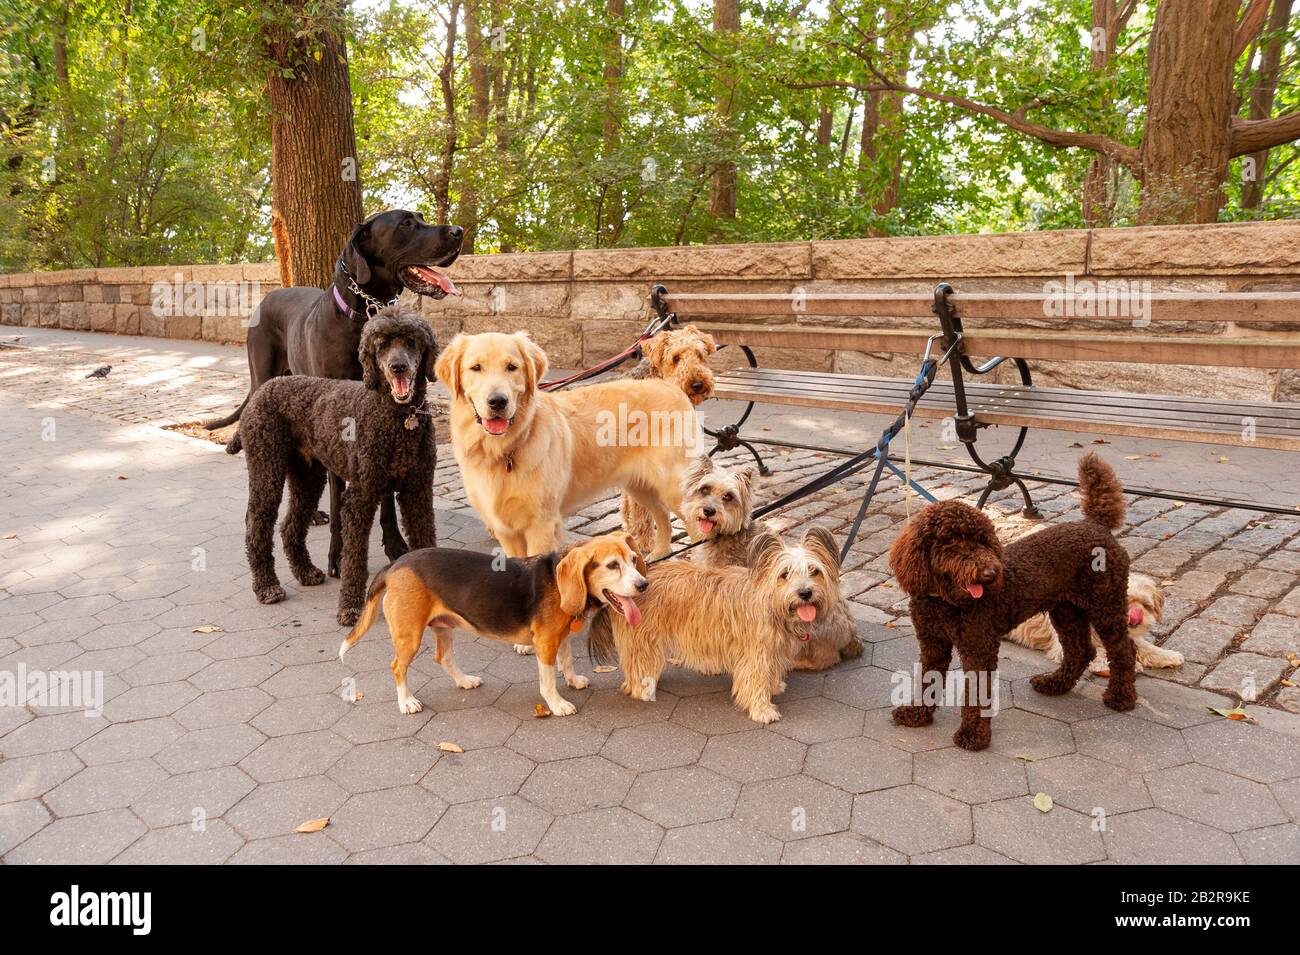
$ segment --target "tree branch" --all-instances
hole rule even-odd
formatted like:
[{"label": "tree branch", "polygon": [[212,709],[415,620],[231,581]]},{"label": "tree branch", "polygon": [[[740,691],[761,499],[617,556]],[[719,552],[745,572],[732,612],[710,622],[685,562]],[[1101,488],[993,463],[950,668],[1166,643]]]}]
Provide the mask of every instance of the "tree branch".
[{"label": "tree branch", "polygon": [[1234,33],[1233,56],[1234,62],[1258,36],[1264,24],[1270,4],[1270,0],[1250,0],[1249,4],[1238,23]]},{"label": "tree branch", "polygon": [[1300,138],[1300,110],[1269,119],[1253,120],[1234,117],[1231,127],[1230,151],[1233,157],[1244,155],[1294,141]]}]

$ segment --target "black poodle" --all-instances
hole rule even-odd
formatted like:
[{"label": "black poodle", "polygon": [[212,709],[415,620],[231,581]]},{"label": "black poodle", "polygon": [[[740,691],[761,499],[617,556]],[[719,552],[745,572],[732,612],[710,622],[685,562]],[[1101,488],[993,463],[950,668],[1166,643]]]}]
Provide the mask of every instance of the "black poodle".
[{"label": "black poodle", "polygon": [[242,417],[241,434],[247,460],[249,487],[245,542],[256,598],[263,603],[276,603],[286,597],[275,572],[271,538],[287,475],[290,489],[289,505],[281,527],[283,547],[294,577],[305,587],[324,583],[325,575],[311,562],[305,537],[329,471],[348,482],[342,510],[343,552],[338,622],[345,627],[355,623],[366,598],[368,539],[381,496],[396,491],[405,533],[412,549],[436,546],[432,496],[436,453],[433,419],[425,407],[426,384],[433,379],[438,347],[430,327],[414,310],[392,305],[365,324],[357,353],[364,371],[362,382],[303,376],[271,378],[254,392]]}]

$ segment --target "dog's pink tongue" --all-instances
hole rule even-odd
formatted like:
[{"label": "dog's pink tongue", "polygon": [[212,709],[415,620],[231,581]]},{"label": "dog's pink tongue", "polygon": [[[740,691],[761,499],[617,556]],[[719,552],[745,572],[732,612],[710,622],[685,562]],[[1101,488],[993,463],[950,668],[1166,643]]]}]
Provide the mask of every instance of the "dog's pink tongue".
[{"label": "dog's pink tongue", "polygon": [[811,604],[803,604],[796,608],[797,615],[803,622],[810,623],[816,619],[817,613],[817,608]]},{"label": "dog's pink tongue", "polygon": [[641,611],[635,601],[630,597],[620,595],[618,598],[622,608],[624,616],[630,626],[635,627],[641,623],[642,619]]},{"label": "dog's pink tongue", "polygon": [[505,418],[489,418],[484,420],[484,427],[490,434],[497,435],[505,434],[509,427],[509,420]]},{"label": "dog's pink tongue", "polygon": [[698,523],[699,530],[702,534],[707,535],[712,533],[716,526],[716,522],[702,518]]},{"label": "dog's pink tongue", "polygon": [[977,583],[967,585],[967,590],[973,598],[978,599],[982,597],[984,590],[984,585]]},{"label": "dog's pink tongue", "polygon": [[463,294],[454,284],[451,279],[440,271],[422,266],[413,266],[415,270],[426,283],[438,287],[445,293],[459,297]]},{"label": "dog's pink tongue", "polygon": [[1131,605],[1128,611],[1127,623],[1129,627],[1135,627],[1141,625],[1143,618],[1143,608],[1138,605]]},{"label": "dog's pink tongue", "polygon": [[393,387],[395,394],[399,397],[403,397],[408,393],[410,386],[410,379],[403,377],[394,380]]}]

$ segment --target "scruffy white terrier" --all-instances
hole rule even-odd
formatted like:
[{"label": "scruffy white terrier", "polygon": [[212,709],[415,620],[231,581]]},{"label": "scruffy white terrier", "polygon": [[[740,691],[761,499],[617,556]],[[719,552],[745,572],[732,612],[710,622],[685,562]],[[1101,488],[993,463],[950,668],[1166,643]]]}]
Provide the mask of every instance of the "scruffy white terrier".
[{"label": "scruffy white terrier", "polygon": [[[1128,583],[1128,636],[1134,641],[1138,668],[1150,667],[1154,669],[1178,667],[1184,663],[1183,654],[1155,645],[1145,638],[1152,624],[1160,619],[1165,598],[1156,580],[1143,574],[1130,573]],[[1018,644],[1045,652],[1050,661],[1060,663],[1062,659],[1062,647],[1057,634],[1045,613],[1030,618],[1010,632],[1007,638]],[[1109,664],[1103,648],[1094,630],[1090,635],[1097,654],[1089,666],[1091,672],[1100,673],[1109,671]]]}]

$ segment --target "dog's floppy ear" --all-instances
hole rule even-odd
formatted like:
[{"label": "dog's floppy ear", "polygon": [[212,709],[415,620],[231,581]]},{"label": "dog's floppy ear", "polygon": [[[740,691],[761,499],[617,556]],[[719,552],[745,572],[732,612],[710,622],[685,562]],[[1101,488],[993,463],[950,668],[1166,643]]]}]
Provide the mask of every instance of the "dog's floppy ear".
[{"label": "dog's floppy ear", "polygon": [[520,349],[523,355],[526,378],[529,393],[534,392],[545,374],[549,366],[548,360],[544,350],[524,331],[516,332],[516,336],[520,341]]},{"label": "dog's floppy ear", "polygon": [[367,219],[355,228],[343,250],[342,257],[343,263],[358,285],[364,286],[371,278],[371,270],[367,259],[360,247],[360,243],[370,238],[371,220]]},{"label": "dog's floppy ear", "polygon": [[756,536],[751,542],[747,552],[746,564],[758,575],[765,573],[769,564],[777,558],[785,549],[780,538],[774,533],[767,531]]},{"label": "dog's floppy ear", "polygon": [[565,613],[577,617],[585,611],[588,597],[585,573],[588,557],[587,549],[580,545],[571,549],[558,563],[556,571],[556,578],[561,610]]},{"label": "dog's floppy ear", "polygon": [[668,335],[664,332],[659,332],[648,340],[642,347],[643,353],[653,366],[658,367],[662,361],[668,344]]},{"label": "dog's floppy ear", "polygon": [[923,548],[923,541],[929,522],[927,511],[923,510],[908,522],[891,547],[889,553],[890,566],[901,588],[910,596],[924,595],[934,590],[928,560]]},{"label": "dog's floppy ear", "polygon": [[436,378],[435,367],[440,351],[436,336],[432,327],[425,319],[419,319],[423,344],[422,368],[424,378],[432,383]]},{"label": "dog's floppy ear", "polygon": [[803,546],[825,563],[828,567],[833,568],[838,572],[840,568],[840,559],[839,548],[832,533],[826,528],[819,526],[814,526],[806,531],[803,537]]},{"label": "dog's floppy ear", "polygon": [[643,576],[647,576],[648,570],[647,565],[632,533],[624,530],[613,532],[617,536],[621,536],[625,541],[629,549],[633,555],[635,564],[639,573]]},{"label": "dog's floppy ear", "polygon": [[358,349],[358,358],[363,369],[363,382],[369,390],[378,390],[384,385],[375,355],[384,339],[382,320],[377,318],[367,323],[361,337]]},{"label": "dog's floppy ear", "polygon": [[466,337],[462,334],[457,334],[437,358],[433,366],[436,378],[442,381],[451,393],[454,400],[462,397],[460,361],[466,344]]},{"label": "dog's floppy ear", "polygon": [[696,326],[692,324],[688,324],[681,329],[683,331],[698,338],[705,347],[707,354],[714,354],[717,350],[716,343],[712,336],[706,333],[700,332]]},{"label": "dog's floppy ear", "polygon": [[753,465],[746,465],[736,469],[732,472],[734,476],[748,491],[753,492],[758,473],[756,469]]},{"label": "dog's floppy ear", "polygon": [[684,475],[683,484],[695,484],[706,475],[712,473],[715,469],[715,465],[712,459],[706,455],[702,455],[693,460]]}]

